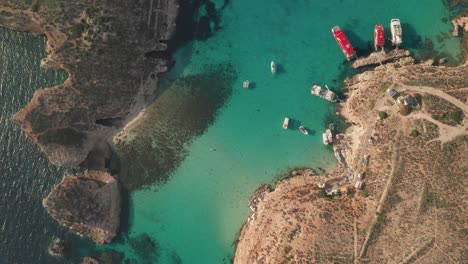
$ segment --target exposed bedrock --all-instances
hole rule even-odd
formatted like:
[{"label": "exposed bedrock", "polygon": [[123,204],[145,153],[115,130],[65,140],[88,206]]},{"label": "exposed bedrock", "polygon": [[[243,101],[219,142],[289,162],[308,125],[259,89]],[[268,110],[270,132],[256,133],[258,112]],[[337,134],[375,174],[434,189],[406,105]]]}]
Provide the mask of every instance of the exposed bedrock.
[{"label": "exposed bedrock", "polygon": [[83,237],[87,237],[100,244],[110,242],[117,234],[120,222],[120,205],[121,197],[118,183],[108,172],[94,171],[93,171],[66,176],[52,191],[43,201],[43,205],[51,216],[62,225],[67,227],[75,233]]},{"label": "exposed bedrock", "polygon": [[392,50],[388,53],[383,50],[374,52],[369,55],[370,56],[359,58],[353,62],[352,66],[353,68],[357,68],[367,66],[382,64],[384,63],[393,61],[397,59],[410,56],[410,51],[406,50],[402,50],[394,49],[396,50]]},{"label": "exposed bedrock", "polygon": [[168,41],[173,34],[179,5],[177,0],[145,0],[137,1],[115,0],[100,0],[91,5],[84,1],[74,1],[56,0],[54,5],[47,4],[46,1],[36,1],[32,4],[27,0],[14,1],[0,0],[0,26],[46,35],[48,56],[41,61],[44,68],[65,70],[69,75],[67,80],[63,85],[37,90],[30,103],[15,115],[15,120],[30,138],[41,147],[52,163],[59,166],[76,167],[83,163],[91,151],[104,142],[110,142],[115,134],[122,129],[123,125],[136,116],[154,96],[157,86],[158,74],[168,70],[168,57],[165,53]]},{"label": "exposed bedrock", "polygon": [[454,36],[458,36],[459,34],[459,29],[461,28],[463,32],[468,32],[468,11],[466,14],[462,14],[456,17],[451,21],[454,28],[452,32],[453,37]]}]

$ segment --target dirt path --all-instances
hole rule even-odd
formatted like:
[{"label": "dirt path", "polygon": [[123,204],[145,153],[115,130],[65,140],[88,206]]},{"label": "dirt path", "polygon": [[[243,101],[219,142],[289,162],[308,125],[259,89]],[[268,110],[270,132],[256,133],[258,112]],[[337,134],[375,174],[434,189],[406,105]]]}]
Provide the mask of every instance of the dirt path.
[{"label": "dirt path", "polygon": [[459,136],[466,135],[468,135],[468,122],[462,126],[458,126],[456,127],[447,125],[440,122],[432,118],[429,114],[425,113],[415,113],[417,114],[412,114],[406,117],[406,118],[411,119],[425,119],[434,124],[438,126],[439,130],[439,137],[438,137],[427,142],[426,144],[428,144],[435,141],[439,141],[443,144],[450,141]]},{"label": "dirt path", "polygon": [[401,85],[402,88],[412,91],[424,93],[429,93],[433,95],[438,96],[448,101],[458,107],[467,114],[468,112],[468,105],[449,95],[442,90],[426,86],[415,86]]},{"label": "dirt path", "polygon": [[359,256],[360,259],[363,258],[366,253],[369,241],[371,236],[378,221],[378,218],[381,213],[382,209],[384,206],[389,190],[393,183],[395,172],[398,168],[397,166],[399,162],[398,155],[399,151],[399,147],[398,143],[400,142],[401,132],[395,142],[394,149],[392,156],[392,166],[390,174],[385,187],[382,193],[381,197],[371,224],[366,235],[365,241],[363,243]]}]

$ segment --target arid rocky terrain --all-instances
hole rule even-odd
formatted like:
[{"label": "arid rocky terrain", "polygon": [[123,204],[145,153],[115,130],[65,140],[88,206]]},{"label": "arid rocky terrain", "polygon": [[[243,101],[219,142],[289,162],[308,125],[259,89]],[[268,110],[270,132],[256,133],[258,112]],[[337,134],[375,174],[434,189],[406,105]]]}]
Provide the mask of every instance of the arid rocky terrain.
[{"label": "arid rocky terrain", "polygon": [[80,235],[89,237],[99,244],[109,242],[118,232],[120,220],[120,192],[115,155],[112,150],[112,138],[153,99],[158,86],[158,74],[168,70],[168,44],[174,32],[180,2],[173,0],[140,0],[136,1],[84,0],[75,1],[55,0],[0,0],[0,26],[47,36],[47,57],[41,61],[41,66],[48,69],[61,70],[68,73],[68,78],[63,85],[52,87],[31,87],[36,90],[30,103],[17,113],[14,119],[29,138],[39,146],[53,164],[58,166],[90,169],[88,173],[66,176],[62,181],[43,202],[50,215],[60,223]]},{"label": "arid rocky terrain", "polygon": [[[356,173],[353,180],[343,180],[348,171],[342,166],[321,176],[301,175],[278,181],[273,191],[264,188],[254,196],[251,216],[241,230],[233,263],[466,263],[468,258],[466,189],[468,178],[468,63],[455,67],[433,66],[431,61],[416,64],[413,58],[405,57],[357,75],[345,80],[346,100],[340,105],[339,113],[352,125],[343,136],[341,144],[346,146],[346,163]],[[324,189],[346,187],[351,193],[326,197],[320,186]],[[365,172],[361,190],[353,189],[357,173]],[[398,97],[407,95],[414,99],[410,106],[396,101]],[[387,93],[388,89],[393,89],[398,93],[393,98]],[[369,162],[365,163],[361,160],[366,153],[369,157]]]}]

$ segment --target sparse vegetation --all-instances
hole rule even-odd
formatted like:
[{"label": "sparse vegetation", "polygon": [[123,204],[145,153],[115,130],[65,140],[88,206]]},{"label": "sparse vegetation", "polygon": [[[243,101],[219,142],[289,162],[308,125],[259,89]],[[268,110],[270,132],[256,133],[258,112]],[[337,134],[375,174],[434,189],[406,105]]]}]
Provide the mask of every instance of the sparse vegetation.
[{"label": "sparse vegetation", "polygon": [[414,129],[410,132],[410,136],[415,137],[419,136],[419,131],[415,129]]},{"label": "sparse vegetation", "polygon": [[322,198],[326,198],[327,196],[324,189],[322,189],[324,188],[320,189],[319,193],[319,197]]},{"label": "sparse vegetation", "polygon": [[379,111],[378,115],[381,120],[383,120],[387,118],[388,116],[388,114],[387,113],[383,111]]}]

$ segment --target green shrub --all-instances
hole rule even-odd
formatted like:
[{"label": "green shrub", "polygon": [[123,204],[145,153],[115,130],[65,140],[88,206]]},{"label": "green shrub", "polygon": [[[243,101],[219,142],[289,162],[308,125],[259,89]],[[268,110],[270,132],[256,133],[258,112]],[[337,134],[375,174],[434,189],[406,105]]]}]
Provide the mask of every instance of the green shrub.
[{"label": "green shrub", "polygon": [[40,7],[40,5],[37,0],[31,4],[30,8],[32,12],[38,12]]},{"label": "green shrub", "polygon": [[386,112],[382,111],[381,110],[378,114],[379,118],[382,120],[387,118],[388,116],[388,114]]},{"label": "green shrub", "polygon": [[419,134],[419,131],[418,131],[414,129],[414,131],[413,129],[410,133],[410,136],[415,137],[419,136],[420,132]]},{"label": "green shrub", "polygon": [[83,24],[78,23],[78,24],[73,25],[71,28],[71,37],[73,38],[77,38],[81,37],[82,33],[83,35],[84,28]]},{"label": "green shrub", "polygon": [[449,121],[450,120],[451,120],[457,123],[461,123],[462,121],[462,112],[461,110],[457,110],[457,111],[452,112],[448,114]]},{"label": "green shrub", "polygon": [[416,100],[417,100],[419,104],[422,102],[422,95],[418,93],[417,92],[414,96]]},{"label": "green shrub", "polygon": [[326,198],[326,194],[324,189],[321,189],[319,193],[319,197],[322,198]]}]

